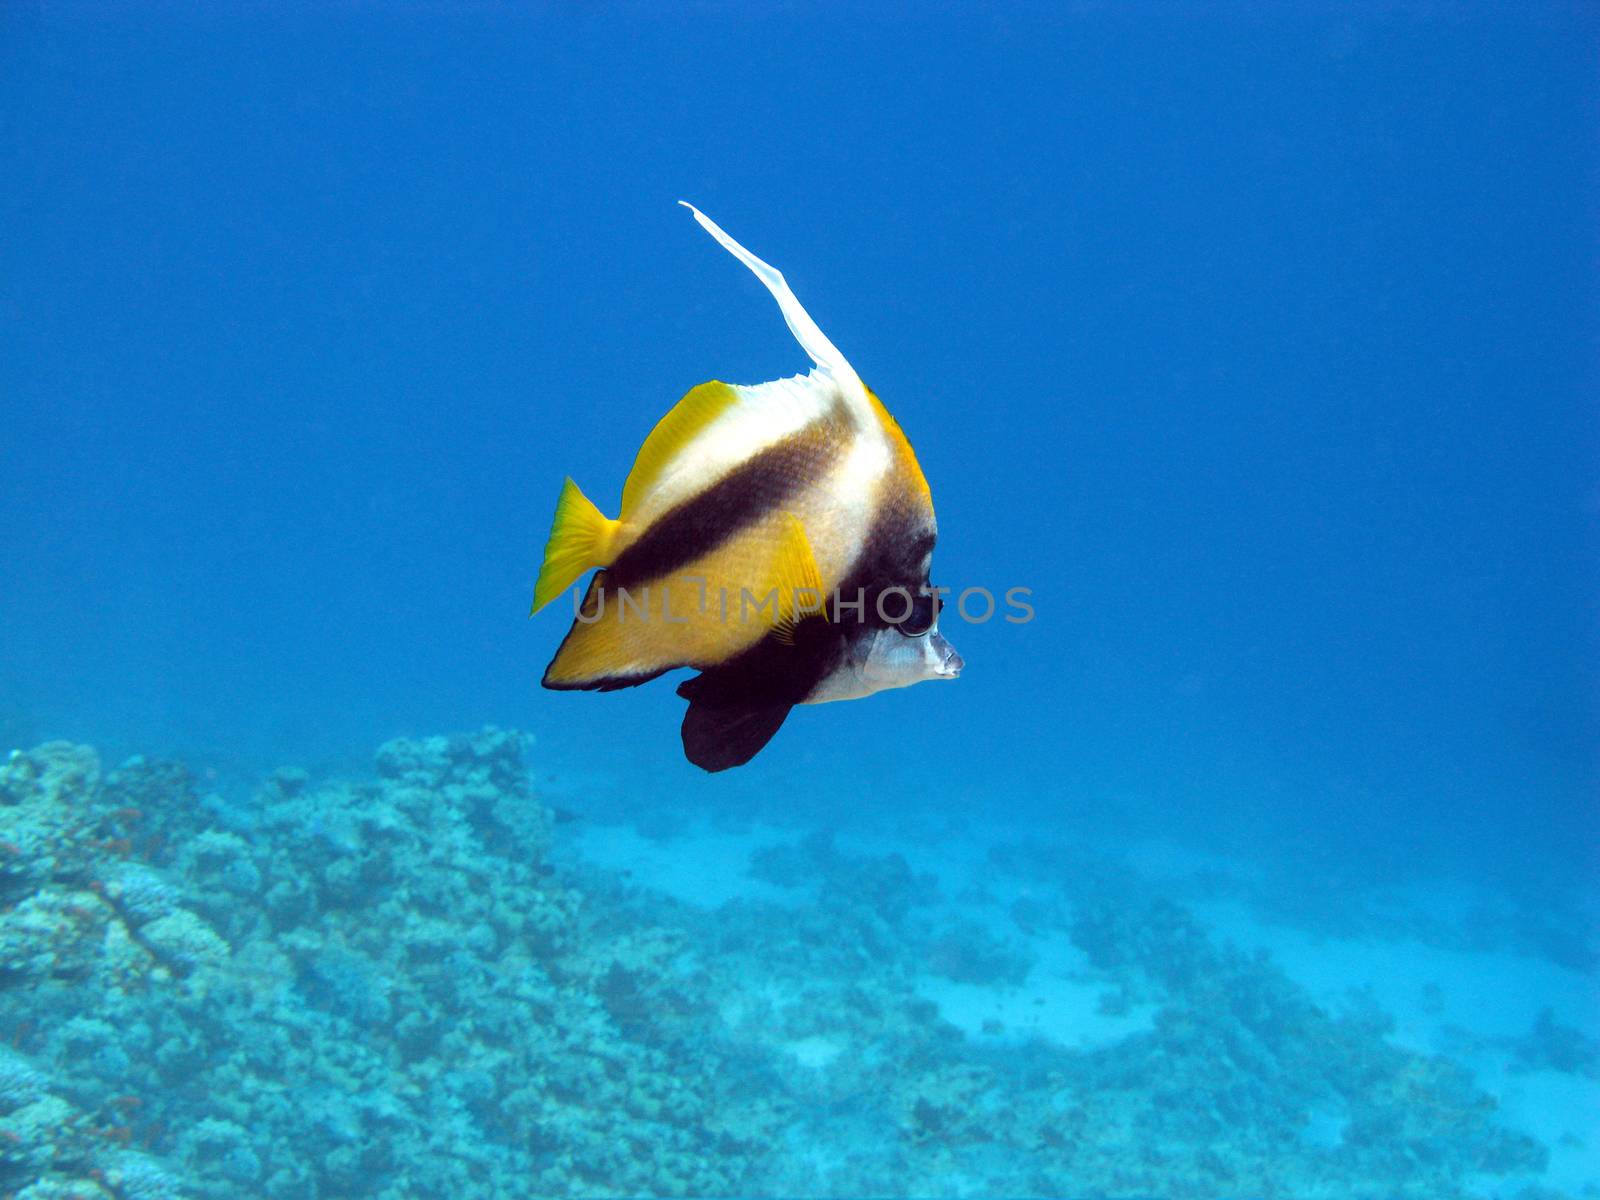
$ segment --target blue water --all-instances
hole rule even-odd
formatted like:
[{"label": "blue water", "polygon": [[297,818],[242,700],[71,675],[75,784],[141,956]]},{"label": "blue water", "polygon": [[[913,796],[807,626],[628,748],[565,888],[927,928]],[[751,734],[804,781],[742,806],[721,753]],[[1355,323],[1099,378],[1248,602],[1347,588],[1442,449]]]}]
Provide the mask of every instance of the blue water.
[{"label": "blue water", "polygon": [[[1587,4],[1327,7],[1170,6],[842,11],[470,6],[340,10],[9,5],[0,19],[0,514],[0,742],[25,748],[55,737],[95,746],[107,768],[133,754],[185,759],[236,821],[274,767],[360,773],[380,742],[494,725],[532,732],[534,770],[567,809],[642,828],[742,813],[805,830],[946,820],[967,840],[1166,839],[1238,866],[1348,887],[1487,885],[1591,946],[1600,787],[1600,379],[1596,356],[1598,20]],[[711,778],[682,762],[670,685],[599,697],[542,692],[537,680],[565,629],[562,606],[525,618],[551,511],[564,474],[611,511],[638,442],[678,395],[707,378],[759,383],[807,367],[761,287],[695,228],[676,200],[689,198],[776,266],[907,431],[932,486],[940,523],[937,583],[1033,590],[1034,622],[945,625],[968,666],[960,681],[799,712],[748,768]],[[736,1185],[806,1189],[791,1168]],[[899,1175],[828,1176],[896,1190]]]}]

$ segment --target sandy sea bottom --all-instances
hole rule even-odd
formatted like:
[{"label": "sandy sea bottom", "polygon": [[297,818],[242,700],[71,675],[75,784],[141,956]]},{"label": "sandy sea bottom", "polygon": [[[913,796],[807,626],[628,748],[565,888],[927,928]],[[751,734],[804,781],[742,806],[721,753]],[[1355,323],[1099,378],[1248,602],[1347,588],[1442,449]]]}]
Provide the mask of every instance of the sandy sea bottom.
[{"label": "sandy sea bottom", "polygon": [[106,769],[91,749],[57,742],[12,756],[0,779],[0,1190],[25,1200],[118,1197],[494,1197],[512,1195],[966,1195],[1580,1198],[1600,1195],[1600,1010],[1593,897],[1531,901],[1460,883],[1358,888],[1145,840],[1070,841],[943,816],[826,830],[701,808],[693,816],[585,811],[580,794],[533,790],[524,735],[491,730],[383,745],[368,776],[320,779],[281,769],[245,797],[216,797],[182,764],[137,759]]}]

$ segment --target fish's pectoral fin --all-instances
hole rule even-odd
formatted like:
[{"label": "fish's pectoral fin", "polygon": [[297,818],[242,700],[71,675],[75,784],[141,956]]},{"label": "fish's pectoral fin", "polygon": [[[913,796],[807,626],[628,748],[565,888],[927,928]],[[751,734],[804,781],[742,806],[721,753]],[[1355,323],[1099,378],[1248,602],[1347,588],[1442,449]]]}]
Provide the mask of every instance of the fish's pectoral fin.
[{"label": "fish's pectoral fin", "polygon": [[531,613],[536,612],[568,588],[593,567],[606,565],[612,540],[619,522],[606,518],[569,477],[565,481],[558,502],[535,590]]},{"label": "fish's pectoral fin", "polygon": [[[692,763],[709,772],[718,772],[742,765],[759,753],[782,726],[792,706],[785,702],[744,702],[706,698],[692,699],[683,719],[681,733],[685,756]],[[684,685],[678,691],[684,695]]]},{"label": "fish's pectoral fin", "polygon": [[778,613],[772,632],[776,640],[786,645],[793,645],[795,631],[800,622],[823,611],[825,596],[821,575],[802,521],[793,512],[785,515],[782,534],[775,557],[769,586],[778,590]]}]

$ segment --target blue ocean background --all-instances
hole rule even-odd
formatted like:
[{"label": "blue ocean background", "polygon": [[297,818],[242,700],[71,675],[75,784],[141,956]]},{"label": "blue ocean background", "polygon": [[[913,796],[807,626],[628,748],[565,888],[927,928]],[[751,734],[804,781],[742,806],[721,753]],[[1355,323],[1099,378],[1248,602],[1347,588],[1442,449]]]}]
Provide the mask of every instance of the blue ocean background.
[{"label": "blue ocean background", "polygon": [[[730,815],[846,837],[941,821],[962,843],[1169,844],[1301,887],[1330,927],[1373,888],[1484,888],[1559,934],[1595,1015],[1594,901],[1600,826],[1600,380],[1597,368],[1600,18],[1586,3],[1436,5],[822,6],[7,6],[0,16],[0,498],[0,742],[25,749],[54,738],[95,746],[107,770],[133,755],[185,761],[229,811],[251,812],[262,778],[287,765],[320,779],[366,772],[380,742],[496,726],[533,734],[528,760],[546,804],[600,827],[681,830]],[[943,626],[968,663],[960,682],[799,711],[750,766],[713,778],[683,762],[669,683],[601,697],[543,692],[537,682],[566,627],[563,607],[526,614],[562,476],[612,512],[638,442],[683,391],[709,378],[758,383],[807,368],[766,293],[691,222],[683,197],[775,265],[907,431],[932,486],[941,528],[933,579],[950,587],[1031,588],[1035,620]],[[1591,1062],[1598,1028],[1556,1011]],[[1138,1179],[1123,1194],[1181,1194]]]}]

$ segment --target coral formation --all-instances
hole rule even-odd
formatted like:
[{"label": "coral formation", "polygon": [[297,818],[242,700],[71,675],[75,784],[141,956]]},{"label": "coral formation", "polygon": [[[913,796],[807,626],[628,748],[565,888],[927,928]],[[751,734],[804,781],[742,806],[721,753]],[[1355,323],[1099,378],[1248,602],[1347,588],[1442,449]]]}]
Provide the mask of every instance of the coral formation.
[{"label": "coral formation", "polygon": [[[1214,942],[1185,910],[1104,861],[1021,846],[994,856],[992,871],[1038,885],[1010,910],[1020,935],[1071,938],[1115,1007],[1154,1006],[1150,1029],[1085,1051],[1037,1040],[1011,1049],[979,1044],[942,1020],[914,984],[924,973],[982,986],[1013,987],[1033,966],[1019,946],[942,908],[938,885],[895,855],[847,854],[819,836],[757,854],[752,874],[811,890],[797,907],[741,899],[706,912],[636,886],[619,874],[557,856],[554,820],[530,788],[525,735],[491,729],[467,736],[393,741],[378,749],[375,778],[314,780],[294,769],[273,773],[246,806],[203,801],[183,767],[136,758],[103,777],[93,751],[56,742],[9,759],[0,786],[0,1194],[126,1200],[540,1195],[945,1194],[1468,1196],[1477,1177],[1538,1171],[1543,1149],[1497,1124],[1493,1105],[1452,1062],[1396,1049],[1372,1014],[1325,1012],[1268,961]],[[1527,1056],[1592,1069],[1593,1047],[1546,1022]]]}]

